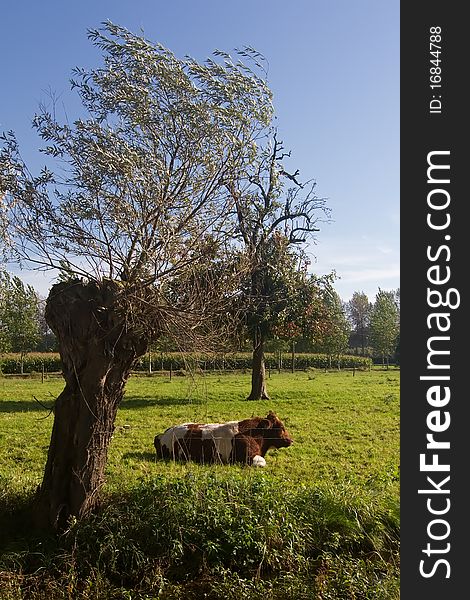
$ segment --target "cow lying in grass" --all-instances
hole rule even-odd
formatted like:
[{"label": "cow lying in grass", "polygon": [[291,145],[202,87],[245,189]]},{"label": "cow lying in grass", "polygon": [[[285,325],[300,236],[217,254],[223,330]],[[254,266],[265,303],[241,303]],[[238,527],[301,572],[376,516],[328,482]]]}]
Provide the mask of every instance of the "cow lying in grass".
[{"label": "cow lying in grass", "polygon": [[217,423],[205,424],[187,423],[168,428],[165,432],[155,437],[154,444],[158,458],[184,460],[190,460],[203,463],[243,463],[255,466],[266,466],[264,456],[270,447],[279,448],[290,446],[293,442],[283,423],[272,411],[265,418],[254,417],[240,421],[233,421],[221,424]]}]

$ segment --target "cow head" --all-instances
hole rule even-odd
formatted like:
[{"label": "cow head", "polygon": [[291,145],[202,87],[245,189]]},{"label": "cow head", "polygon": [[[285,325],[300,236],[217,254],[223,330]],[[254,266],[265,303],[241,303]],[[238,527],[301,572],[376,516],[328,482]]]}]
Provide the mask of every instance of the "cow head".
[{"label": "cow head", "polygon": [[267,447],[277,447],[275,448],[289,447],[293,442],[283,423],[274,412],[270,411],[265,419],[262,418],[257,428],[261,433],[265,441]]}]

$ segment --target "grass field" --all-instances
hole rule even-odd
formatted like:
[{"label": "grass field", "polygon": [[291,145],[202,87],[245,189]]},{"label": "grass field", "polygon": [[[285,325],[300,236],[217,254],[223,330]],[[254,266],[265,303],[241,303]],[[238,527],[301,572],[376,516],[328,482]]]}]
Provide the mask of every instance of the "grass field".
[{"label": "grass field", "polygon": [[[117,417],[116,428],[110,449],[102,511],[85,522],[73,524],[66,537],[49,545],[18,526],[22,513],[41,479],[53,418],[40,403],[49,407],[62,388],[61,379],[0,379],[1,507],[6,534],[0,546],[0,598],[15,600],[22,598],[188,598],[252,598],[275,599],[398,598],[399,448],[399,370],[365,371],[274,373],[268,382],[271,401],[248,402],[249,374],[184,377],[131,377]],[[284,422],[294,441],[293,447],[268,452],[266,469],[157,462],[154,456],[153,437],[167,427],[184,421],[213,422],[265,415],[273,409]]]}]

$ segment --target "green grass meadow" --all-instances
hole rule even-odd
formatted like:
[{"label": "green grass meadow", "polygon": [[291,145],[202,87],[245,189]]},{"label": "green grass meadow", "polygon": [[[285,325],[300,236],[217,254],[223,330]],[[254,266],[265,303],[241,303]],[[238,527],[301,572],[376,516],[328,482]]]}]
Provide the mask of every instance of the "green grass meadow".
[{"label": "green grass meadow", "polygon": [[[0,599],[7,600],[59,598],[194,599],[202,598],[253,599],[397,599],[399,594],[399,369],[364,371],[273,373],[267,382],[271,400],[247,402],[251,374],[200,374],[193,377],[176,375],[132,376],[118,414],[109,454],[106,483],[102,490],[102,508],[86,520],[70,523],[70,529],[59,539],[42,538],[30,531],[27,524],[28,504],[41,480],[53,418],[47,409],[62,389],[62,379],[0,378],[0,442],[2,453],[0,488],[0,525],[4,530],[0,546]],[[284,422],[295,442],[289,449],[269,450],[265,469],[225,465],[184,464],[154,460],[153,437],[169,426],[187,421],[216,422],[265,415],[273,409]]]}]

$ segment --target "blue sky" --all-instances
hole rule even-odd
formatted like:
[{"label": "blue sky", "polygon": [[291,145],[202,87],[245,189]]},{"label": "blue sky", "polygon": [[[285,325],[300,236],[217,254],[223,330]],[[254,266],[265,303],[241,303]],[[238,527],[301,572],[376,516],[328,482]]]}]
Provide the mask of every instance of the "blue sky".
[{"label": "blue sky", "polygon": [[[55,92],[71,120],[78,112],[77,98],[69,89],[70,72],[74,66],[92,67],[100,63],[100,54],[87,39],[86,31],[108,19],[167,47],[180,57],[188,54],[202,61],[216,48],[230,52],[236,47],[251,45],[264,54],[269,63],[268,80],[273,92],[280,136],[292,154],[291,164],[294,170],[298,168],[303,179],[316,179],[318,196],[327,197],[332,213],[332,223],[322,225],[316,244],[309,249],[314,257],[311,270],[323,275],[334,269],[340,277],[335,286],[341,297],[347,301],[355,291],[364,291],[372,301],[379,288],[388,290],[399,288],[399,0],[300,0],[289,3],[277,0],[240,0],[231,3],[220,0],[175,0],[171,2],[156,0],[83,0],[79,2],[25,0],[1,4],[0,62],[2,89],[0,95],[0,130],[15,130],[24,158],[35,170],[42,164],[36,150],[41,145],[31,126],[31,120],[40,102],[47,100],[49,88]],[[51,280],[38,274],[22,272],[21,277],[45,295]]]}]

